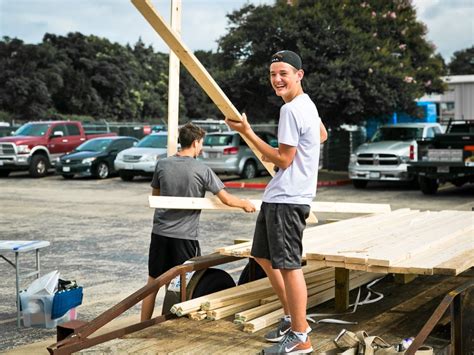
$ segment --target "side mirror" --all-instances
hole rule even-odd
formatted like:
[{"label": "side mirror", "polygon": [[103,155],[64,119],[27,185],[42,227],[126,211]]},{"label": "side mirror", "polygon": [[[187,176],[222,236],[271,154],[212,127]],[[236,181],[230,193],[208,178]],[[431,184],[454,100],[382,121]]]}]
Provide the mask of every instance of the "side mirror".
[{"label": "side mirror", "polygon": [[51,134],[51,138],[62,137],[64,136],[64,133],[61,131],[54,131],[52,135]]}]

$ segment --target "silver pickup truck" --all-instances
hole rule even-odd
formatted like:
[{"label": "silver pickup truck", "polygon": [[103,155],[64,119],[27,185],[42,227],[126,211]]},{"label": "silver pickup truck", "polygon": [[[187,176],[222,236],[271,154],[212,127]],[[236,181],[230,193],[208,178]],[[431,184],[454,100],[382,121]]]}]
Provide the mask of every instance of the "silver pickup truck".
[{"label": "silver pickup truck", "polygon": [[355,188],[366,188],[368,181],[410,181],[414,180],[414,176],[407,172],[407,167],[410,161],[417,161],[417,153],[416,140],[432,139],[435,135],[443,132],[442,126],[437,123],[403,123],[405,124],[384,125],[378,128],[370,142],[361,144],[351,156],[348,168],[349,172],[349,176]]}]

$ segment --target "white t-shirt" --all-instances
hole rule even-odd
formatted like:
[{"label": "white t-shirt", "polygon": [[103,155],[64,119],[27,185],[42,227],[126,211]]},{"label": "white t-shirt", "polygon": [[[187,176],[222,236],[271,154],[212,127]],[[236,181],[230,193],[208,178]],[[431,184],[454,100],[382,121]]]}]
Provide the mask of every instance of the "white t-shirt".
[{"label": "white t-shirt", "polygon": [[310,204],[315,196],[317,183],[320,151],[320,125],[321,121],[316,107],[307,94],[301,94],[281,107],[278,129],[278,138],[279,144],[284,144],[298,148],[291,166],[286,169],[280,169],[275,175],[266,188],[263,196],[262,201],[269,203]]}]

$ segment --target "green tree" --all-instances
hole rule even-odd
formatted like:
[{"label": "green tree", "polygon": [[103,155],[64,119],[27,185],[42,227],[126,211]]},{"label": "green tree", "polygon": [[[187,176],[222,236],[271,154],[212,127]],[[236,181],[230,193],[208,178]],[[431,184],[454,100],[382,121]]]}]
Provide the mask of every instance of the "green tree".
[{"label": "green tree", "polygon": [[258,6],[248,5],[228,15],[230,26],[229,33],[219,40],[219,50],[222,55],[221,67],[227,70],[218,78],[224,83],[225,89],[238,109],[246,111],[252,120],[266,120],[277,117],[281,100],[273,94],[268,81],[269,56],[278,50],[289,49],[300,53],[303,57],[305,73],[304,86],[306,92],[315,100],[322,118],[329,126],[336,126],[342,123],[358,123],[368,118],[388,115],[395,111],[415,112],[415,98],[422,96],[425,92],[442,91],[442,84],[439,77],[443,72],[443,62],[434,53],[434,47],[425,39],[426,27],[416,19],[416,12],[409,0],[375,0],[362,2],[354,0],[335,1],[327,0],[316,1],[300,0],[293,6],[289,6],[285,0],[279,0],[272,6]]},{"label": "green tree", "polygon": [[0,105],[1,109],[12,113],[19,118],[30,119],[37,119],[44,118],[53,106],[52,96],[61,89],[63,85],[62,74],[64,67],[61,61],[56,60],[58,53],[53,47],[49,46],[25,45],[21,40],[4,37],[0,44],[0,82],[4,83],[0,87]]},{"label": "green tree", "polygon": [[472,47],[457,51],[456,51],[451,59],[451,61],[448,65],[449,75],[465,75],[474,74],[474,46],[470,46]]}]

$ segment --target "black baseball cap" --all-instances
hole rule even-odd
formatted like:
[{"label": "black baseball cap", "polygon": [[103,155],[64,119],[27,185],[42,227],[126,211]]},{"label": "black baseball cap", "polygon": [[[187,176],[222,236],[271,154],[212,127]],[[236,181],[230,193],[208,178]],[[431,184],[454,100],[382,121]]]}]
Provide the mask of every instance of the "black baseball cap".
[{"label": "black baseball cap", "polygon": [[272,55],[271,59],[271,63],[280,62],[284,62],[291,65],[296,69],[298,70],[302,69],[302,61],[299,55],[292,51],[288,50],[282,50]]}]

